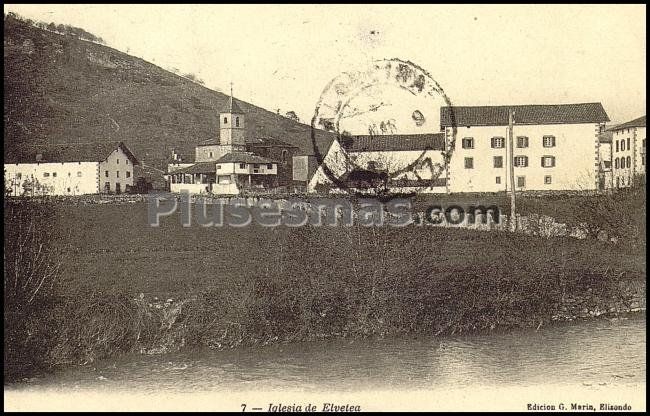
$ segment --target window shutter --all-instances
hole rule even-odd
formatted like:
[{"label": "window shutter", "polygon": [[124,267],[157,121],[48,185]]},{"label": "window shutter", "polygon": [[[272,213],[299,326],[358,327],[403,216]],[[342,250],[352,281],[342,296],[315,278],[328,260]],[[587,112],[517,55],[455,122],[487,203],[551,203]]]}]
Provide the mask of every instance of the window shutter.
[{"label": "window shutter", "polygon": [[491,148],[495,148],[496,142],[495,137],[492,137],[491,140]]},{"label": "window shutter", "polygon": [[545,157],[543,155],[541,158],[541,166],[544,167],[545,167],[545,165],[544,161]]}]

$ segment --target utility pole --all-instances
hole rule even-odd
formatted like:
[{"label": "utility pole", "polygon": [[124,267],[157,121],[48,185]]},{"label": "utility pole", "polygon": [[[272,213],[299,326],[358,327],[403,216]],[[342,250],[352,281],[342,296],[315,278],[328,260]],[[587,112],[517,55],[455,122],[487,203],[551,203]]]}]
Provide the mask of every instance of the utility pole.
[{"label": "utility pole", "polygon": [[516,231],[517,227],[516,211],[515,192],[515,186],[514,163],[514,140],[515,140],[513,131],[514,117],[515,113],[513,109],[509,109],[509,123],[508,127],[509,135],[509,159],[510,171],[511,193],[511,227],[512,231]]}]

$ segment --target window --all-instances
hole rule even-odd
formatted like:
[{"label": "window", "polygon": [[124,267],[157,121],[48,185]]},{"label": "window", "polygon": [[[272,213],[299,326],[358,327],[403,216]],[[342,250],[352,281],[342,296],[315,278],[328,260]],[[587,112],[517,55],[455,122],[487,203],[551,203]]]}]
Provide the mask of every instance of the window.
[{"label": "window", "polygon": [[246,168],[246,164],[244,163],[240,163],[239,166],[240,169],[244,169]]},{"label": "window", "polygon": [[626,164],[627,168],[630,168],[631,166],[631,158],[629,155],[626,160]]},{"label": "window", "polygon": [[109,177],[109,172],[107,169],[105,172],[105,177]]},{"label": "window", "polygon": [[620,141],[616,140],[616,152],[619,152],[619,142]]},{"label": "window", "polygon": [[527,156],[516,156],[514,159],[514,163],[515,167],[527,167],[528,165],[528,160]]},{"label": "window", "polygon": [[105,191],[109,192],[110,190],[110,182],[105,182],[105,183],[104,187]]},{"label": "window", "polygon": [[474,147],[474,139],[471,137],[466,137],[462,139],[462,148],[465,149],[473,149]]},{"label": "window", "polygon": [[68,172],[68,177],[72,176],[71,175],[71,172]]},{"label": "window", "polygon": [[126,178],[130,178],[131,177],[131,173],[130,171],[126,171]]},{"label": "window", "polygon": [[52,175],[52,177],[57,177],[57,173],[55,172],[53,172]]},{"label": "window", "polygon": [[630,143],[630,139],[628,136],[627,141],[627,149],[631,149]]},{"label": "window", "polygon": [[68,194],[69,193],[71,192],[71,188],[69,186],[67,189]]},{"label": "window", "polygon": [[504,146],[505,141],[504,137],[492,137],[491,140],[491,147],[494,148],[503,148]]},{"label": "window", "polygon": [[43,176],[45,177],[49,177],[51,175],[47,172],[44,172]]},{"label": "window", "polygon": [[288,151],[285,149],[283,149],[281,155],[281,160],[284,165],[286,165],[288,161]]},{"label": "window", "polygon": [[466,169],[473,169],[473,158],[471,157],[466,157],[464,160],[464,164]]},{"label": "window", "polygon": [[119,164],[119,159],[116,159],[116,164]]},{"label": "window", "polygon": [[625,139],[621,140],[620,150],[623,151],[625,150],[625,140],[623,140]]},{"label": "window", "polygon": [[551,184],[552,182],[552,177],[547,175],[548,176],[544,176],[544,183],[547,184]]},{"label": "window", "polygon": [[253,168],[255,169],[259,169],[259,164],[253,164]]},{"label": "window", "polygon": [[225,124],[227,124],[227,117],[224,117],[223,122]]},{"label": "window", "polygon": [[19,171],[17,174],[16,172],[15,178],[17,179],[21,179],[22,175]]},{"label": "window", "polygon": [[528,137],[524,136],[518,136],[517,139],[517,148],[527,148],[528,146]]},{"label": "window", "polygon": [[502,177],[498,176],[494,179],[496,179],[496,184],[501,184],[501,178]]},{"label": "window", "polygon": [[119,171],[116,171],[116,177],[119,178],[120,176]]},{"label": "window", "polygon": [[77,172],[77,177],[82,177],[82,172],[80,171]]},{"label": "window", "polygon": [[236,121],[236,127],[239,127],[240,126],[239,121],[239,117],[236,117],[235,123]]},{"label": "window", "polygon": [[521,187],[519,188],[525,187],[525,177],[523,176],[518,176],[517,179],[517,187]]},{"label": "window", "polygon": [[129,161],[127,158],[125,162],[128,166],[129,163]]},{"label": "window", "polygon": [[555,136],[549,135],[545,136],[543,136],[543,147],[549,148],[550,147],[555,147]]},{"label": "window", "polygon": [[209,158],[212,158],[213,156],[213,152],[209,152]]},{"label": "window", "polygon": [[555,157],[553,156],[543,156],[541,159],[541,166],[544,167],[554,167],[555,165]]},{"label": "window", "polygon": [[271,170],[273,169],[273,165],[269,163],[268,165],[267,163],[267,169]]},{"label": "window", "polygon": [[221,169],[221,165],[217,164],[219,165],[216,165],[216,169],[219,170],[217,169]]},{"label": "window", "polygon": [[619,167],[619,158],[615,158],[614,163],[615,170],[616,169],[620,168]]},{"label": "window", "polygon": [[503,166],[503,157],[501,156],[494,156],[493,159],[494,168],[502,168]]}]

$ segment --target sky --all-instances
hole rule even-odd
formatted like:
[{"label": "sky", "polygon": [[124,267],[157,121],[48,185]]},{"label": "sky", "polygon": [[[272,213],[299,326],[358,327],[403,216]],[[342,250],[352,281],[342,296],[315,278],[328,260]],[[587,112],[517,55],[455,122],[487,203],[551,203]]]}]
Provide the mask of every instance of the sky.
[{"label": "sky", "polygon": [[204,80],[207,87],[228,93],[232,81],[235,97],[270,110],[294,111],[309,124],[321,93],[330,80],[343,72],[362,69],[375,59],[396,58],[410,61],[427,70],[440,85],[454,105],[558,104],[565,103],[601,102],[613,122],[624,122],[646,114],[646,42],[645,5],[277,5],[31,5],[5,5],[4,9],[32,19],[78,26],[104,39],[109,46],[146,60],[167,69],[176,68],[182,73],[192,73]]}]

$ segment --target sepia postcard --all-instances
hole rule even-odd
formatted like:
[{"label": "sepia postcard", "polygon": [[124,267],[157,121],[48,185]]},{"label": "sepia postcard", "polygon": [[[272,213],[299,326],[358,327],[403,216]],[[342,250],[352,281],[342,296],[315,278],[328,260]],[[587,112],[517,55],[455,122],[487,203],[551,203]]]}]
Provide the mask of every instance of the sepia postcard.
[{"label": "sepia postcard", "polygon": [[169,4],[5,4],[4,9],[4,411],[8,411],[417,412],[460,411],[598,411],[645,412],[646,406],[646,8],[644,4],[523,5],[331,4],[181,5]]}]

